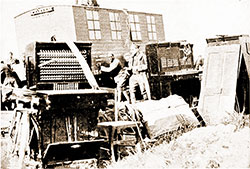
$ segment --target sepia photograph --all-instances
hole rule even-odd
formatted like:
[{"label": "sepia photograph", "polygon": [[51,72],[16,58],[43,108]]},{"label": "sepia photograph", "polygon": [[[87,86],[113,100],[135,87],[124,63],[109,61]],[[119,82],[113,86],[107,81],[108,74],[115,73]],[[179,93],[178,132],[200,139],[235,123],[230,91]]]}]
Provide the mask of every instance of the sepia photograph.
[{"label": "sepia photograph", "polygon": [[1,112],[0,116],[1,134],[1,169],[112,169],[123,168],[127,169],[192,168],[250,168],[250,20],[250,0],[0,0],[1,28],[1,58]]}]

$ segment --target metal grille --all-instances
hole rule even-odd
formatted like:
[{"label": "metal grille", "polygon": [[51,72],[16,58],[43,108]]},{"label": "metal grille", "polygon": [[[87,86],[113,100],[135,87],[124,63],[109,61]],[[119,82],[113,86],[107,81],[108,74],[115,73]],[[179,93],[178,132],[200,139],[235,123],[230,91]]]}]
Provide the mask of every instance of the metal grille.
[{"label": "metal grille", "polygon": [[[85,80],[86,78],[82,69],[78,61],[74,55],[70,50],[40,50],[38,54],[39,56],[40,72],[40,81],[45,81],[43,82],[50,81],[79,80]],[[86,50],[81,51],[81,52],[84,57],[88,57],[86,55]]]},{"label": "metal grille", "polygon": [[78,90],[78,83],[54,83],[53,90]]}]

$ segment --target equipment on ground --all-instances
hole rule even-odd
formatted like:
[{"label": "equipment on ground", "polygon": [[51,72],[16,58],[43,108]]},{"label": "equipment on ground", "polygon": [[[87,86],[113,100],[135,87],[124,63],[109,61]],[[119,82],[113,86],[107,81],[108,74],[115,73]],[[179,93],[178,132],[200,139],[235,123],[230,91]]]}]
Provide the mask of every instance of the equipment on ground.
[{"label": "equipment on ground", "polygon": [[149,80],[152,96],[152,98],[158,100],[166,97],[170,95],[175,94],[182,96],[185,100],[187,102],[191,105],[194,99],[194,97],[198,98],[200,90],[200,77],[203,70],[195,70],[193,55],[193,44],[185,42],[163,42],[161,43],[154,43],[146,45],[146,54],[148,59],[149,73]]}]

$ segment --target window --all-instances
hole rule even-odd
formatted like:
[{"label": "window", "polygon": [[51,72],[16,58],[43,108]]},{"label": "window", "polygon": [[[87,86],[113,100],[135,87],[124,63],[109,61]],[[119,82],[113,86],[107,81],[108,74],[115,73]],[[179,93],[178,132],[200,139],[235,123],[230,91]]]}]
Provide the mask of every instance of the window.
[{"label": "window", "polygon": [[120,17],[118,13],[109,12],[111,13],[109,13],[110,23],[112,38],[113,40],[120,39],[121,39],[121,30]]},{"label": "window", "polygon": [[88,11],[87,9],[86,13],[87,17],[87,21],[89,33],[89,38],[92,39],[101,39],[101,33],[99,20],[99,16],[97,11]]},{"label": "window", "polygon": [[131,32],[131,39],[134,40],[142,40],[141,35],[141,31],[139,22],[139,18],[138,15],[136,15],[130,14],[129,16],[129,20]]},{"label": "window", "polygon": [[147,20],[148,32],[149,40],[157,40],[157,35],[156,31],[155,18],[154,16],[147,16]]},{"label": "window", "polygon": [[167,64],[167,59],[164,57],[162,57],[161,60],[161,67],[164,68],[168,67]]}]

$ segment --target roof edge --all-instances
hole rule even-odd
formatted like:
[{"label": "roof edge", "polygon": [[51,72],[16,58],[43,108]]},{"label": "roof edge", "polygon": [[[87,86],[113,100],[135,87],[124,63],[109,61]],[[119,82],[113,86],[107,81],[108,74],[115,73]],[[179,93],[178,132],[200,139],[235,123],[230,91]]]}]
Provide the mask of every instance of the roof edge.
[{"label": "roof edge", "polygon": [[102,9],[107,10],[112,10],[121,11],[121,12],[125,10],[128,12],[131,12],[143,14],[150,14],[162,16],[162,14],[155,13],[151,13],[138,11],[132,11],[125,9],[121,9],[105,8],[96,7],[81,5],[41,5],[43,6],[38,6],[36,7],[21,13],[14,17],[14,19],[15,19],[33,10],[47,7],[61,7],[65,6],[72,7],[72,8],[75,7],[90,8]]}]

